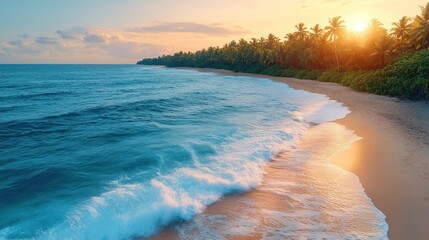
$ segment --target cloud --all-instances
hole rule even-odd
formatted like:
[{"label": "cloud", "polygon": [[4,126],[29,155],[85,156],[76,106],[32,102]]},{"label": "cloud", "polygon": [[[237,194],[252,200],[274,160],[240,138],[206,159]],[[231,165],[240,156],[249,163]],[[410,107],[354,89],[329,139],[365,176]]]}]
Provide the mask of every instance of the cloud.
[{"label": "cloud", "polygon": [[57,44],[58,42],[56,38],[42,36],[35,38],[35,42],[41,44]]},{"label": "cloud", "polygon": [[62,39],[67,40],[72,40],[80,38],[81,36],[87,32],[87,28],[81,27],[75,27],[65,30],[57,30],[56,33],[59,34]]},{"label": "cloud", "polygon": [[19,43],[15,40],[11,41],[9,45],[0,43],[0,55],[5,55],[9,57],[12,56],[37,56],[41,54],[41,51],[29,46],[28,46],[24,43],[19,41]]},{"label": "cloud", "polygon": [[152,57],[161,55],[165,51],[165,47],[161,45],[146,43],[133,42],[127,41],[117,40],[111,42],[107,44],[100,45],[99,47],[105,51],[110,55],[117,58],[128,59],[132,58],[133,59],[139,59],[143,57]]},{"label": "cloud", "polygon": [[163,32],[176,33],[197,33],[211,35],[234,35],[246,33],[247,31],[241,28],[242,27],[228,28],[222,27],[218,24],[214,24],[206,25],[197,23],[187,22],[172,22],[170,23],[162,23],[149,26],[138,27],[130,29],[129,30],[133,32],[146,33],[159,33]]},{"label": "cloud", "polygon": [[110,37],[107,35],[99,34],[95,34],[87,33],[86,34],[84,38],[84,41],[88,43],[102,43],[106,42],[106,40]]},{"label": "cloud", "polygon": [[56,33],[57,34],[64,40],[71,41],[71,40],[82,41],[88,43],[105,43],[110,37],[111,36],[108,34],[104,32],[110,30],[93,28],[78,27],[74,27],[69,29],[63,30],[57,30]]},{"label": "cloud", "polygon": [[76,27],[71,29],[56,31],[57,37],[51,35],[32,37],[28,35],[24,36],[18,35],[16,39],[13,39],[8,42],[0,42],[0,62],[36,62],[41,60],[47,62],[118,62],[127,63],[134,62],[144,57],[155,57],[165,53],[167,48],[163,45],[156,43],[148,43],[141,33],[127,32],[119,29],[93,28],[88,28]]},{"label": "cloud", "polygon": [[16,46],[22,46],[23,44],[21,40],[13,40],[9,42],[11,45]]},{"label": "cloud", "polygon": [[18,37],[25,39],[31,38],[31,36],[27,34],[23,33],[25,34],[19,34]]},{"label": "cloud", "polygon": [[[21,34],[6,42],[0,42],[0,62],[9,62],[13,61],[20,62],[35,62],[39,61],[50,62],[117,62],[125,63],[134,62],[138,59],[149,57],[155,57],[164,54],[170,54],[179,49],[181,44],[191,49],[197,47],[189,46],[189,37],[196,38],[204,38],[208,36],[217,37],[222,37],[246,32],[243,28],[236,26],[225,27],[223,24],[212,24],[208,25],[186,22],[176,22],[158,24],[136,28],[124,28],[120,29],[110,28],[91,28],[78,26],[66,29],[58,29],[50,35],[40,35],[37,37],[26,34]],[[163,33],[190,33],[167,41],[162,37]]]}]

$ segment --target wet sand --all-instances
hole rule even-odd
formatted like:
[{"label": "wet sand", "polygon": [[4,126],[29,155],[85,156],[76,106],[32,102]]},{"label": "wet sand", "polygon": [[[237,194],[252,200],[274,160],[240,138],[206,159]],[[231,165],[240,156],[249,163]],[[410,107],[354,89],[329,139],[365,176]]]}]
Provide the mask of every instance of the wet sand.
[{"label": "wet sand", "polygon": [[[376,207],[384,213],[389,227],[388,239],[429,239],[429,102],[417,102],[358,92],[337,84],[308,80],[301,80],[250,74],[234,73],[230,71],[207,69],[194,69],[199,71],[214,72],[219,74],[270,78],[275,81],[286,83],[293,88],[326,95],[332,99],[342,103],[352,111],[346,118],[335,121],[364,139],[352,143],[351,147],[335,154],[331,161],[346,170],[355,173],[359,178],[367,195],[369,196]],[[241,195],[226,196],[223,200],[206,208],[208,213],[226,209],[232,210],[239,205],[240,200],[244,196],[259,195],[257,189]],[[171,225],[154,238],[154,239],[177,236],[174,229]],[[268,181],[277,172],[270,169],[276,159],[266,167],[268,175],[264,176],[264,181]],[[260,238],[260,235],[250,235],[245,238]],[[271,199],[276,200],[267,195],[266,200]]]}]

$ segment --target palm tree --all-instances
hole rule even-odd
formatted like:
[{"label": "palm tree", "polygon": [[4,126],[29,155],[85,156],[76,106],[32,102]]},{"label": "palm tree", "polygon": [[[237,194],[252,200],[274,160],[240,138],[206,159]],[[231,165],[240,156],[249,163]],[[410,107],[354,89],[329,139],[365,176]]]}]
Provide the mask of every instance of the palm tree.
[{"label": "palm tree", "polygon": [[295,25],[295,27],[298,31],[297,30],[296,35],[300,41],[304,41],[307,35],[308,31],[307,32],[307,27],[305,27],[304,23],[300,23],[297,25]]},{"label": "palm tree", "polygon": [[306,69],[311,68],[314,66],[317,60],[314,50],[311,48],[308,48],[304,49],[303,53],[299,60],[299,62],[300,66]]},{"label": "palm tree", "polygon": [[402,54],[405,50],[405,43],[408,41],[411,28],[410,18],[405,16],[404,16],[397,22],[392,22],[393,28],[391,28],[391,33],[390,35],[395,37],[397,40],[397,44]]},{"label": "palm tree", "polygon": [[287,33],[285,37],[284,37],[287,41],[288,42],[294,42],[296,39],[296,35],[293,33],[288,33],[288,35]]},{"label": "palm tree", "polygon": [[312,32],[311,33],[312,38],[317,41],[317,40],[321,39],[322,35],[323,37],[324,32],[322,28],[321,28],[319,24],[316,24],[315,26],[311,28]]},{"label": "palm tree", "polygon": [[369,31],[376,34],[381,32],[384,31],[383,24],[377,19],[374,18],[370,20],[369,27]]},{"label": "palm tree", "polygon": [[350,32],[345,40],[346,40],[343,50],[344,61],[342,63],[343,67],[344,66],[349,70],[359,70],[359,72],[363,68],[365,63],[367,63],[366,59],[363,57],[366,55],[363,48],[363,41],[364,39],[362,33],[358,32]]},{"label": "palm tree", "polygon": [[375,58],[377,61],[376,65],[380,68],[384,67],[388,61],[389,61],[392,56],[392,52],[391,51],[393,43],[392,41],[394,41],[389,37],[390,36],[386,34],[379,38],[376,42],[373,51],[370,55],[370,56]]},{"label": "palm tree", "polygon": [[342,36],[345,32],[345,24],[344,26],[345,21],[341,20],[341,16],[337,16],[329,20],[329,26],[325,26],[326,34],[331,40],[333,40],[336,60],[338,71],[340,71],[340,67],[337,49],[337,42],[338,38]]},{"label": "palm tree", "polygon": [[382,23],[378,20],[374,18],[370,20],[368,27],[366,40],[365,45],[365,49],[369,55],[370,55],[375,52],[377,42],[386,35],[387,35],[387,30],[384,28]]},{"label": "palm tree", "polygon": [[424,49],[429,47],[429,1],[426,6],[420,6],[421,10],[421,15],[417,15],[414,20],[414,27],[411,31],[412,40],[416,43],[418,49]]},{"label": "palm tree", "polygon": [[[316,24],[315,26],[311,28],[311,33],[310,31],[311,39],[311,44],[310,48],[313,50],[311,52],[314,56],[310,58],[312,59],[312,58],[316,59],[312,62],[319,68],[324,65],[324,57],[326,57],[326,48],[327,38],[324,32],[323,28],[321,28],[319,24]],[[308,52],[308,50],[306,50],[306,55]]]},{"label": "palm tree", "polygon": [[268,35],[267,42],[268,46],[270,47],[274,47],[278,45],[280,40],[278,37],[271,33]]},{"label": "palm tree", "polygon": [[[367,30],[368,35],[367,39],[368,41],[368,45],[374,45],[377,40],[386,33],[387,33],[386,29],[383,28],[383,24],[378,20],[374,18],[372,19],[371,19],[369,24],[368,27],[368,32]],[[370,46],[368,47],[372,47],[374,46]]]},{"label": "palm tree", "polygon": [[264,61],[265,66],[269,66],[274,64],[276,62],[278,53],[279,52],[278,50],[280,42],[280,39],[273,34],[271,32],[268,36],[267,41],[267,45],[264,50],[265,56],[265,63]]}]

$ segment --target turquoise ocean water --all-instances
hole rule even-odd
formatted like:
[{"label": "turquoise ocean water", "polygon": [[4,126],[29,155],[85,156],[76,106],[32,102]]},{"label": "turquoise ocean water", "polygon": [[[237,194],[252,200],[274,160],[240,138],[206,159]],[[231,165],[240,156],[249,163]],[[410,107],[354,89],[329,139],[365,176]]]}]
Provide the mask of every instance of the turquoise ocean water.
[{"label": "turquoise ocean water", "polygon": [[0,65],[0,239],[127,239],[138,236],[150,236],[171,221],[189,220],[226,194],[247,191],[260,184],[265,164],[279,152],[296,148],[298,141],[311,125],[341,118],[349,112],[346,108],[324,96],[291,89],[287,85],[260,78],[224,76],[188,70],[132,65]]}]

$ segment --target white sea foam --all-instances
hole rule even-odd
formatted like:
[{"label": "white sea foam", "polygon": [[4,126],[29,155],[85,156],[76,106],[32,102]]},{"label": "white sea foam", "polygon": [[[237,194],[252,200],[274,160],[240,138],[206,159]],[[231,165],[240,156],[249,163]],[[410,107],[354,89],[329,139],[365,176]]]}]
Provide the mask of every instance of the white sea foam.
[{"label": "white sea foam", "polygon": [[252,137],[233,141],[222,147],[220,152],[210,163],[193,167],[180,168],[170,175],[160,176],[148,182],[122,185],[88,201],[79,206],[68,215],[67,221],[43,234],[41,238],[62,239],[117,239],[135,236],[148,236],[156,232],[162,226],[174,220],[189,220],[196,214],[202,212],[206,206],[216,201],[225,194],[239,191],[246,191],[259,185],[263,174],[265,163],[280,151],[292,148],[306,131],[307,123],[318,123],[342,117],[347,114],[347,110],[338,103],[319,95],[315,99],[294,113],[301,121],[293,121],[289,120],[271,128],[249,133]]},{"label": "white sea foam", "polygon": [[351,112],[346,108],[341,106],[341,104],[336,101],[332,100],[326,100],[324,101],[316,102],[305,107],[301,112],[302,117],[304,118],[306,122],[317,124],[330,121],[336,120],[342,118]]},{"label": "white sea foam", "polygon": [[[180,239],[220,239],[245,238],[280,239],[387,239],[388,227],[385,220],[385,216],[372,204],[371,200],[367,197],[357,176],[334,165],[329,162],[333,154],[347,147],[359,138],[350,131],[335,123],[325,123],[314,128],[312,133],[307,138],[308,144],[281,155],[269,166],[275,169],[276,176],[270,175],[266,176],[261,186],[250,196],[244,195],[222,203],[234,211],[212,209],[210,213],[201,214],[191,221],[176,226]],[[272,200],[273,204],[263,204]],[[228,203],[235,202],[233,207]]]},{"label": "white sea foam", "polygon": [[[118,183],[116,187],[77,206],[68,213],[66,221],[40,234],[41,239],[124,239],[137,236],[150,236],[167,224],[176,220],[189,220],[197,214],[202,212],[206,206],[218,200],[224,195],[229,193],[246,191],[260,185],[267,161],[280,152],[293,149],[311,124],[320,123],[337,119],[345,116],[349,111],[339,103],[330,100],[325,96],[292,90],[283,84],[275,83],[269,84],[277,84],[281,88],[286,89],[291,98],[298,97],[296,103],[299,107],[294,109],[292,113],[294,117],[263,128],[256,126],[250,131],[242,134],[243,137],[231,138],[226,143],[216,147],[216,155],[208,162],[200,163],[198,157],[191,153],[195,165],[179,168],[170,174],[158,176],[148,181],[125,184]],[[244,221],[236,225],[244,230],[250,226],[252,222]],[[217,221],[217,216],[211,217]]]},{"label": "white sea foam", "polygon": [[[300,181],[270,181],[273,185],[267,190],[262,177],[268,161],[276,155],[299,150],[298,143],[309,127],[345,116],[348,110],[325,96],[291,89],[285,84],[257,78],[226,76],[176,69],[121,65],[117,66],[43,66],[33,67],[38,78],[53,84],[46,85],[29,79],[26,67],[16,71],[21,77],[7,80],[12,86],[29,83],[28,91],[56,92],[73,87],[73,93],[56,95],[55,99],[43,97],[31,102],[32,109],[24,108],[27,100],[8,99],[8,104],[13,107],[3,114],[10,122],[3,124],[2,129],[6,136],[3,158],[12,159],[0,168],[7,177],[0,180],[1,192],[9,205],[5,207],[0,219],[0,239],[128,239],[135,236],[148,236],[175,220],[202,219],[204,208],[226,194],[246,191],[257,186],[290,201],[289,205],[296,208],[303,207],[302,215],[314,214],[313,203],[322,202],[330,196],[313,198],[311,193],[298,195],[293,190],[304,186]],[[250,231],[255,223],[254,219],[243,219],[225,227],[218,235]],[[291,175],[307,169],[304,156],[286,163]],[[286,216],[272,212],[265,213],[266,221],[282,222]],[[222,223],[224,216],[213,216],[201,221],[200,225],[211,222]],[[369,201],[361,201],[370,211],[373,207]],[[358,194],[365,194],[350,185]],[[307,187],[319,186],[321,181]],[[288,230],[279,226],[279,231]],[[300,219],[290,219],[294,223]],[[300,215],[289,215],[294,218]]]}]

